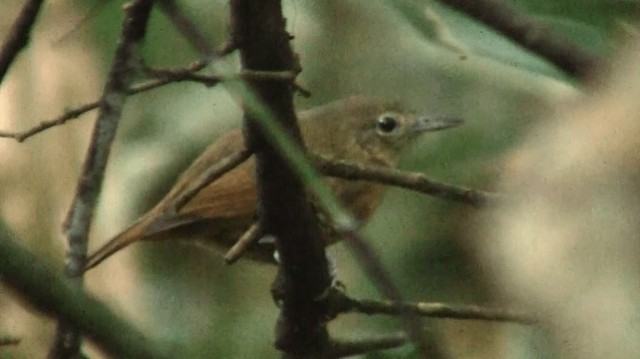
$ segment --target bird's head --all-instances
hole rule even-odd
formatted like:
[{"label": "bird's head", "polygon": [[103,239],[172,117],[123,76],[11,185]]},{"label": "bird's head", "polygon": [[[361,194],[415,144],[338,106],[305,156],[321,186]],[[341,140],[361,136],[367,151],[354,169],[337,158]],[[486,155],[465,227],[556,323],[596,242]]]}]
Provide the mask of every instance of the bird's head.
[{"label": "bird's head", "polygon": [[411,146],[420,135],[429,132],[437,131],[457,126],[464,122],[460,118],[448,116],[426,115],[406,110],[397,102],[374,97],[355,96],[307,111],[301,115],[304,138],[311,150],[327,157],[388,166],[395,166],[402,152]]}]

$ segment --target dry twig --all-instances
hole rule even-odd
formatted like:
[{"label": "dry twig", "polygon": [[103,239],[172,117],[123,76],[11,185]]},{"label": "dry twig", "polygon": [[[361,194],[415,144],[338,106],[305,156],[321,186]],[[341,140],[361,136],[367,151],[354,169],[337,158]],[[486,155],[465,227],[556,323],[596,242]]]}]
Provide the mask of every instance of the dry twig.
[{"label": "dry twig", "polygon": [[408,311],[416,315],[433,318],[442,318],[466,320],[479,320],[490,321],[511,322],[523,324],[533,324],[536,322],[534,318],[524,313],[515,311],[497,308],[490,308],[477,305],[466,305],[432,302],[400,302],[369,300],[362,300],[354,299],[342,294],[340,311],[346,313],[351,312],[355,312],[367,314],[380,314],[397,315],[404,311]]},{"label": "dry twig", "polygon": [[[102,184],[111,146],[113,142],[127,96],[127,92],[135,74],[136,66],[141,60],[136,56],[141,53],[140,49],[154,0],[135,0],[125,8],[125,19],[123,24],[121,37],[103,93],[99,106],[100,112],[94,128],[81,174],[79,178],[73,201],[64,224],[64,229],[68,242],[67,259],[65,267],[67,276],[72,279],[71,283],[77,288],[82,287],[82,277],[87,250],[88,236],[95,208]],[[57,334],[50,353],[50,358],[65,358],[77,356],[80,349],[81,332],[62,319],[58,323]]]},{"label": "dry twig", "polygon": [[385,184],[409,189],[444,199],[467,204],[478,208],[482,208],[500,203],[500,201],[505,200],[505,196],[495,193],[481,191],[455,185],[434,181],[419,173],[409,172],[400,170],[377,167],[370,167],[355,163],[344,161],[331,160],[316,155],[313,159],[320,172],[325,175],[352,180],[362,180]]}]

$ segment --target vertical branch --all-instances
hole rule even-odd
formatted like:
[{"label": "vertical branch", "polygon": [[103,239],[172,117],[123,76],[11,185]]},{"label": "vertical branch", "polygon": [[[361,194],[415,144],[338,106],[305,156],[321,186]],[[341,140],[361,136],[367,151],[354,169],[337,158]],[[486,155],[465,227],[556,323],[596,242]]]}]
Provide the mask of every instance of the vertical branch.
[{"label": "vertical branch", "polygon": [[[256,156],[260,224],[264,231],[276,238],[276,246],[280,255],[280,264],[278,276],[273,288],[274,294],[281,302],[281,312],[276,328],[276,346],[290,356],[306,355],[323,356],[328,347],[328,336],[325,324],[327,311],[326,304],[319,300],[330,285],[330,276],[324,251],[324,244],[319,225],[311,206],[308,202],[303,183],[292,171],[286,160],[270,145],[264,132],[257,122],[256,113],[245,110],[245,134],[248,144]],[[290,37],[286,30],[280,0],[230,0],[233,37],[238,41],[243,69],[253,71],[281,71],[294,69],[294,57],[289,43]],[[258,99],[264,103],[298,144],[302,144],[301,134],[297,126],[292,98],[293,92],[290,84],[279,81],[262,81],[250,81],[252,88]]]},{"label": "vertical branch", "polygon": [[7,40],[3,45],[0,51],[0,83],[1,83],[9,68],[15,59],[17,55],[27,44],[29,39],[30,33],[43,2],[43,0],[29,0],[25,5],[16,21],[11,29]]},{"label": "vertical branch", "polygon": [[[121,38],[115,53],[112,65],[99,107],[99,114],[96,122],[70,211],[64,225],[69,247],[67,254],[66,273],[78,288],[82,285],[82,276],[87,249],[88,236],[94,211],[101,188],[111,145],[114,139],[121,115],[133,78],[139,58],[140,49],[154,0],[136,0],[126,6]],[[50,358],[65,358],[77,356],[80,345],[80,333],[62,320],[59,320],[55,342],[49,354]]]}]

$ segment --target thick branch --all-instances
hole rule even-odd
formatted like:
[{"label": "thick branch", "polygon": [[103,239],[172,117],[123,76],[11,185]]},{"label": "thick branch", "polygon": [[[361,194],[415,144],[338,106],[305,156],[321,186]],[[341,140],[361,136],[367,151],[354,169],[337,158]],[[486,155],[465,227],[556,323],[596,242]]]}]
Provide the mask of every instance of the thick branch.
[{"label": "thick branch", "polygon": [[[308,201],[303,183],[292,171],[290,166],[280,153],[270,144],[250,104],[245,104],[245,130],[246,142],[256,155],[256,172],[259,201],[258,206],[260,225],[264,232],[275,237],[280,259],[278,279],[274,285],[274,294],[281,302],[281,311],[276,330],[276,346],[289,355],[301,355],[322,356],[328,348],[328,336],[325,324],[326,318],[326,304],[319,299],[330,285],[331,280],[324,251],[324,243],[318,222]],[[233,38],[238,40],[243,70],[256,71],[290,71],[295,69],[294,56],[289,44],[290,38],[286,31],[280,0],[231,0],[231,11]],[[278,81],[249,81],[258,101],[264,104],[297,144],[302,145],[302,138],[298,128],[292,100],[293,90],[291,84]]]},{"label": "thick branch", "polygon": [[568,74],[583,79],[588,78],[599,61],[597,56],[588,52],[559,34],[552,31],[542,24],[536,21],[512,7],[497,0],[437,0],[474,18],[514,41],[521,46],[541,56]]},{"label": "thick branch", "polygon": [[25,5],[16,21],[8,33],[9,35],[2,48],[0,51],[0,83],[2,82],[10,66],[13,62],[18,54],[27,44],[29,40],[30,33],[43,2],[43,0],[29,0]]}]

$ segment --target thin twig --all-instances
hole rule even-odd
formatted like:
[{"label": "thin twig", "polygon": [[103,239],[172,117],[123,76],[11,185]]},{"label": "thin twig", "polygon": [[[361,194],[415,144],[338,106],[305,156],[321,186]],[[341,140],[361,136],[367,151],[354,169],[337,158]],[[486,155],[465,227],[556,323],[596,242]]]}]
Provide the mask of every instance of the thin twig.
[{"label": "thin twig", "polygon": [[193,185],[192,185],[187,189],[175,200],[175,204],[173,207],[173,211],[177,212],[196,195],[201,190],[222,176],[248,159],[251,155],[251,151],[247,148],[243,148],[223,158],[210,167],[195,180]]},{"label": "thin twig", "polygon": [[27,130],[19,132],[0,131],[0,138],[10,138],[14,139],[18,142],[22,142],[31,137],[52,127],[63,125],[68,121],[77,118],[87,112],[98,108],[100,101],[94,101],[96,102],[89,103],[68,111],[61,115],[53,119],[40,122],[39,124]]},{"label": "thin twig", "polygon": [[[150,74],[157,78],[140,83],[132,86],[126,91],[127,95],[133,95],[160,87],[168,84],[186,81],[198,82],[210,87],[215,85],[223,81],[234,80],[238,78],[255,80],[274,81],[291,81],[295,78],[295,74],[290,71],[269,72],[265,71],[244,71],[238,76],[227,76],[201,75],[193,73],[206,66],[206,60],[201,60],[187,67],[179,69],[146,69]],[[70,110],[53,119],[45,121],[27,130],[20,132],[16,132],[0,131],[0,138],[12,138],[19,142],[22,142],[31,137],[52,127],[63,125],[68,121],[77,118],[87,112],[95,109],[100,106],[100,101],[95,101]]]},{"label": "thin twig", "polygon": [[227,252],[224,257],[225,263],[230,264],[234,263],[254,244],[260,239],[261,230],[258,222],[255,222],[244,232],[238,240]]},{"label": "thin twig", "polygon": [[[66,112],[53,119],[40,122],[39,124],[27,130],[18,132],[0,131],[0,138],[12,138],[19,142],[23,142],[33,136],[53,127],[62,125],[71,120],[76,119],[85,113],[97,109],[100,105],[102,101],[98,100],[93,102],[82,105]],[[164,78],[162,79],[156,79],[145,81],[130,87],[126,92],[127,95],[133,95],[148,91],[166,85],[184,80],[176,79]],[[198,71],[207,65],[207,61],[203,60],[200,60],[183,69],[183,71]]]},{"label": "thin twig", "polygon": [[215,55],[216,51],[210,44],[208,39],[200,30],[182,11],[174,0],[162,0],[157,2],[160,9],[178,30],[199,53],[202,56],[208,58]]},{"label": "thin twig", "polygon": [[88,27],[91,21],[95,20],[110,2],[110,0],[98,0],[93,3],[88,10],[78,21],[74,21],[71,28],[63,33],[60,37],[53,41],[53,46],[59,46],[73,38],[75,34]]},{"label": "thin twig", "polygon": [[394,333],[378,335],[373,335],[363,338],[349,340],[332,338],[331,342],[332,350],[332,354],[337,358],[367,354],[376,351],[396,348],[404,345],[408,343],[408,338],[406,334],[402,332]]},{"label": "thin twig", "polygon": [[[122,26],[121,38],[115,53],[108,79],[100,102],[99,113],[94,129],[72,203],[63,227],[69,244],[65,269],[67,275],[76,289],[81,287],[87,251],[88,236],[95,208],[102,184],[111,146],[115,136],[127,96],[127,92],[133,80],[137,66],[140,62],[141,45],[145,35],[147,23],[153,6],[154,0],[136,0],[125,6],[125,19]],[[58,323],[56,338],[51,349],[50,358],[67,358],[77,356],[79,352],[81,333],[62,319]]]},{"label": "thin twig", "polygon": [[[19,142],[23,142],[33,136],[47,130],[52,127],[64,125],[68,121],[75,119],[88,112],[97,109],[100,105],[100,99],[80,106],[68,111],[53,119],[40,122],[38,125],[24,131],[15,132],[7,131],[0,131],[0,138],[11,138]],[[161,87],[169,84],[186,80],[181,79],[163,78],[159,78],[138,83],[130,87],[127,91],[128,96],[134,95]],[[176,72],[193,73],[201,70],[209,64],[209,60],[199,60],[181,69],[165,70],[171,72]]]},{"label": "thin twig", "polygon": [[597,55],[590,53],[576,44],[570,41],[559,34],[552,31],[546,26],[514,8],[497,0],[438,0],[438,1],[470,16],[509,38],[521,46],[543,57],[568,74],[583,79],[588,78],[592,73],[596,65],[601,62]]},{"label": "thin twig", "polygon": [[10,66],[13,62],[18,54],[27,44],[29,40],[31,30],[35,22],[37,16],[42,6],[43,0],[29,0],[22,9],[22,10],[19,16],[8,33],[9,35],[2,48],[0,51],[0,83],[2,82]]},{"label": "thin twig", "polygon": [[480,208],[498,204],[506,198],[506,196],[495,193],[480,191],[460,186],[434,181],[419,173],[379,167],[373,167],[351,162],[330,160],[326,158],[315,155],[313,160],[319,171],[325,175],[352,180],[362,180],[391,185],[418,191],[432,196],[448,200],[464,203],[475,207]]},{"label": "thin twig", "polygon": [[[312,158],[319,171],[326,175],[351,180],[363,180],[405,188],[447,200],[468,204],[477,208],[482,208],[504,202],[506,196],[496,193],[480,191],[459,186],[439,182],[429,179],[424,174],[380,167],[373,167],[351,162],[331,160],[316,155]],[[257,226],[253,226],[247,230],[225,256],[225,260],[229,265],[238,260],[256,239]]]},{"label": "thin twig", "polygon": [[[385,268],[377,254],[360,233],[359,229],[355,222],[351,222],[351,224],[338,224],[335,228],[338,234],[345,238],[345,242],[352,251],[358,260],[361,266],[368,275],[381,293],[392,302],[399,303],[404,302],[403,297],[398,288]],[[426,358],[439,358],[444,357],[437,343],[433,342],[433,338],[424,334],[423,326],[418,316],[409,308],[399,307],[397,313],[405,323],[409,337],[419,348],[422,354]]]},{"label": "thin twig", "polygon": [[[85,113],[98,108],[100,105],[100,100],[82,105],[66,112],[53,119],[44,121],[33,127],[24,131],[15,132],[7,131],[0,131],[0,138],[11,138],[19,142],[21,142],[50,128],[65,124],[67,121],[75,119]],[[190,80],[186,78],[162,78],[145,81],[132,86],[126,92],[129,96],[134,95],[177,82]],[[211,61],[210,59],[201,59],[181,69],[170,69],[164,71],[179,73],[194,73],[201,70],[207,66]],[[232,52],[236,49],[235,43],[231,41],[225,42],[216,49],[216,56],[219,57],[226,55]]]},{"label": "thin twig", "polygon": [[524,313],[511,310],[495,308],[489,308],[477,305],[459,305],[447,303],[429,302],[401,302],[355,299],[343,295],[341,303],[342,306],[341,311],[345,313],[351,312],[355,312],[367,314],[381,314],[398,315],[404,311],[408,311],[416,315],[433,318],[443,318],[465,320],[480,320],[489,321],[510,322],[524,324],[534,324],[536,321],[533,317]]},{"label": "thin twig", "polygon": [[197,74],[189,69],[159,69],[147,68],[146,71],[149,76],[160,80],[173,82],[190,81],[202,83],[209,88],[224,81],[232,81],[240,79],[249,80],[272,81],[278,81],[293,82],[297,74],[291,71],[257,71],[243,70],[237,75],[205,75]]}]

